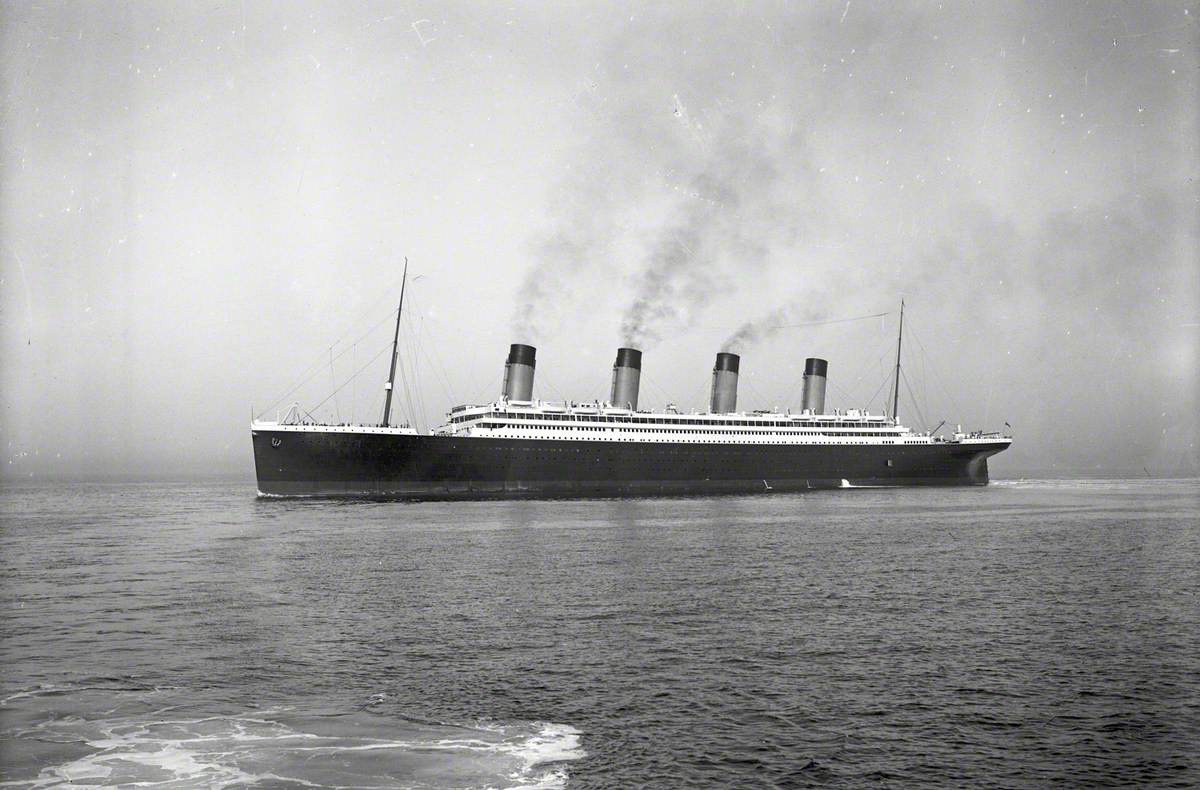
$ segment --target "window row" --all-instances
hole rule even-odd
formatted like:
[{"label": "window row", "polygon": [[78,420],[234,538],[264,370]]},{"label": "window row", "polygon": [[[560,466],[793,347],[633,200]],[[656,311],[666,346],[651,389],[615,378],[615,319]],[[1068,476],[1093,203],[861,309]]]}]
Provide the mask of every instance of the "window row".
[{"label": "window row", "polygon": [[[843,429],[867,427],[876,427],[869,423],[833,421],[799,421],[795,420],[781,421],[755,420],[667,418],[649,417],[507,412],[491,412],[471,415],[462,415],[451,418],[450,423],[458,423],[486,419],[562,422],[614,425],[647,424],[670,426],[725,427],[778,428],[834,428]],[[877,435],[864,433],[854,435]]]},{"label": "window row", "polygon": [[855,431],[851,432],[825,431],[768,431],[764,430],[748,432],[730,431],[688,431],[680,429],[634,428],[621,426],[610,428],[605,426],[575,425],[514,425],[501,422],[480,422],[477,427],[492,429],[509,428],[528,428],[538,430],[562,430],[615,431],[622,433],[658,433],[674,435],[703,436],[727,436],[732,435],[753,437],[770,435],[801,436],[854,437],[858,438],[881,437],[900,438],[897,433]]}]

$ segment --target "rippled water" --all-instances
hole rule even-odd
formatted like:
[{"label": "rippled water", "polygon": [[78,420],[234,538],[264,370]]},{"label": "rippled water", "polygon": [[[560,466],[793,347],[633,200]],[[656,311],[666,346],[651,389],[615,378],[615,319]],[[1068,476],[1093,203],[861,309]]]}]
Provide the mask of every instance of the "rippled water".
[{"label": "rippled water", "polygon": [[0,493],[0,663],[0,764],[6,782],[22,786],[118,784],[403,787],[855,786],[888,783],[954,787],[1117,783],[1183,786],[1200,778],[1200,483],[1143,481],[1003,481],[984,489],[839,491],[753,497],[486,503],[355,503],[256,500],[249,485],[10,486]]}]

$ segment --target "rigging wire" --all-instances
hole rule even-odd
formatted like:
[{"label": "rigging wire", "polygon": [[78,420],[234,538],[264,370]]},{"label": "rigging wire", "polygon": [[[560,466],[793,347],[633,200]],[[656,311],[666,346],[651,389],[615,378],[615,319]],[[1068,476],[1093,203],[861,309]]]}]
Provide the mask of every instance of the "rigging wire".
[{"label": "rigging wire", "polygon": [[[444,365],[437,353],[437,339],[433,332],[426,328],[425,330],[428,334],[431,342],[426,347],[425,351],[431,367],[436,375],[440,375],[441,379],[439,383],[443,384],[447,396],[451,404],[458,404],[459,402],[454,394],[452,386]],[[430,319],[430,323],[437,323],[436,319]],[[418,313],[426,318],[417,306]]]},{"label": "rigging wire", "polygon": [[928,428],[929,422],[925,417],[923,411],[917,402],[916,396],[913,392],[908,376],[901,371],[901,380],[903,381],[912,401],[913,409],[917,412],[917,416],[923,426]]},{"label": "rigging wire", "polygon": [[[341,424],[341,402],[336,395],[350,382],[354,382],[354,393],[352,397],[352,410],[358,409],[358,378],[378,355],[362,367],[358,367],[358,344],[397,314],[395,310],[391,310],[349,344],[334,355],[334,351],[361,323],[352,323],[312,365],[308,366],[299,381],[258,413],[259,417],[277,406],[317,376],[322,368],[322,363],[327,353],[330,369],[330,385],[336,384],[336,361],[348,353],[352,354],[352,366],[357,368],[353,374],[320,402],[316,408],[334,398],[335,419]],[[408,404],[408,417],[412,425],[420,425],[419,417],[425,417],[425,401],[416,379],[418,372],[420,352],[425,351],[413,326],[414,318],[405,315],[409,331],[408,336],[407,373],[402,369],[402,381]],[[389,295],[390,288],[381,292],[371,306],[375,306]],[[449,394],[449,379],[443,367],[442,374]],[[402,366],[406,355],[400,355]],[[422,275],[417,275],[413,280],[420,280]]]},{"label": "rigging wire", "polygon": [[598,375],[593,386],[589,387],[587,391],[600,393],[600,401],[607,401],[606,394],[611,398],[611,373],[607,373]]},{"label": "rigging wire", "polygon": [[487,375],[482,366],[477,364],[479,359],[481,343],[470,343],[471,350],[469,359],[465,367],[463,383],[464,395],[475,396],[461,402],[464,403],[480,403],[479,397],[473,395],[481,391],[481,387],[478,383],[482,377]]},{"label": "rigging wire", "polygon": [[[489,386],[483,391],[500,392],[502,389],[503,375],[497,377],[493,377]],[[484,394],[478,394],[470,400],[473,403],[490,403],[498,399],[494,397],[489,398]],[[477,387],[476,392],[480,391]]]},{"label": "rigging wire", "polygon": [[772,326],[765,328],[775,330],[804,327],[827,325],[871,319],[884,317],[893,314],[890,312],[882,312],[880,313],[845,318],[833,319],[827,319],[815,321]]},{"label": "rigging wire", "polygon": [[801,372],[793,385],[788,391],[784,400],[785,408],[791,409],[787,404],[795,403],[798,396],[802,397],[802,390],[804,378],[803,372]]},{"label": "rigging wire", "polygon": [[[402,385],[405,395],[405,400],[407,404],[407,415],[410,426],[419,427],[416,418],[416,411],[417,405],[413,397],[409,373],[405,366],[405,354],[398,354],[399,358],[398,368],[400,373]],[[413,333],[410,325],[408,332],[405,333],[405,342],[411,347],[413,342]],[[411,318],[409,322],[411,326]]]},{"label": "rigging wire", "polygon": [[409,387],[408,374],[405,366],[404,355],[398,353],[398,358],[397,371],[400,381],[400,387],[404,395],[400,400],[400,406],[404,417],[408,425],[416,427],[414,408],[415,408]]},{"label": "rigging wire", "polygon": [[[953,395],[945,384],[938,373],[936,365],[931,365],[930,367],[938,384],[942,389],[943,393],[947,396],[956,413],[961,414],[965,413],[960,407]],[[932,355],[929,355],[919,337],[910,330],[910,333],[923,353],[932,360]]]},{"label": "rigging wire", "polygon": [[[854,407],[848,405],[855,402],[856,398],[852,393],[840,386],[837,380],[833,378],[827,378],[827,387],[831,387],[838,394],[844,399],[849,408],[860,408],[867,411],[869,406],[869,400],[866,405],[861,405]],[[856,376],[847,378],[846,381],[852,381],[852,386],[860,383],[867,367],[872,363],[868,357],[868,361],[858,368]],[[881,361],[883,356],[889,351],[886,347],[876,361],[877,364]],[[803,375],[801,375],[799,384],[803,385]]]},{"label": "rigging wire", "polygon": [[875,392],[867,403],[866,409],[869,411],[870,406],[883,390],[885,386],[889,384],[890,377],[883,379]]},{"label": "rigging wire", "polygon": [[[703,412],[711,408],[711,381],[700,384],[694,391],[693,400],[687,404],[689,411]],[[695,404],[699,404],[698,408]]]},{"label": "rigging wire", "polygon": [[424,344],[422,333],[424,321],[418,314],[414,321],[417,325],[413,333],[412,348],[412,355],[409,361],[409,365],[412,378],[412,386],[416,400],[415,409],[419,414],[419,421],[427,430],[430,420],[424,390],[422,383],[424,379],[420,374],[420,359]]},{"label": "rigging wire", "polygon": [[928,392],[928,388],[930,361],[927,354],[921,354],[919,358],[921,374],[920,385],[922,392],[922,401],[928,409],[930,402]]},{"label": "rigging wire", "polygon": [[[872,365],[880,366],[884,357],[891,352],[891,342],[889,338],[881,342],[880,346],[883,350],[873,363],[869,359],[857,370],[857,375],[852,378],[854,384],[858,384],[862,381],[866,374],[868,367]],[[869,410],[869,406],[877,395],[878,391],[876,392],[863,408]]]},{"label": "rigging wire", "polygon": [[352,381],[368,367],[387,351],[391,346],[390,341],[382,348],[365,364],[347,379],[325,398],[313,407],[313,411],[318,409],[339,391]]},{"label": "rigging wire", "polygon": [[398,365],[397,369],[402,387],[405,393],[405,397],[400,405],[407,423],[411,426],[416,427],[415,415],[411,396],[408,392],[408,378],[405,370],[403,360]]},{"label": "rigging wire", "polygon": [[[329,361],[330,383],[331,387],[336,385],[336,376],[334,368],[333,351],[333,346],[330,346],[329,351]],[[334,401],[336,422],[341,423],[340,414],[340,407],[339,400],[335,394]]]},{"label": "rigging wire", "polygon": [[[276,399],[260,412],[258,416],[266,413],[288,398],[310,381],[322,370],[318,362],[318,366],[299,382],[282,395]],[[333,356],[332,361],[336,361],[351,350],[360,342],[386,322],[393,318],[396,314],[396,310],[390,310],[388,314],[356,339],[353,345],[344,348],[337,354]],[[325,357],[322,353],[322,362]]]},{"label": "rigging wire", "polygon": [[[679,410],[686,412],[707,413],[711,410],[712,388],[711,377],[706,377],[692,389],[683,394],[690,395],[690,400],[669,400],[664,402],[673,402]],[[739,377],[737,394],[740,399],[742,392],[742,386],[749,383]],[[646,381],[644,373],[641,380]],[[640,405],[643,410],[647,407]],[[681,390],[682,385],[676,387]]]},{"label": "rigging wire", "polygon": [[[321,370],[326,357],[325,353],[320,353],[313,362],[304,368],[300,374],[302,378],[301,382],[273,402],[265,409],[259,413],[259,417],[279,404],[306,383]],[[382,300],[394,291],[396,281],[395,280],[386,288],[381,290],[376,298],[363,310],[363,314],[371,314],[378,306]],[[333,343],[329,347],[330,351],[336,347],[360,325],[361,321],[352,321]],[[364,337],[384,322],[381,321],[356,339],[354,343],[360,342]],[[338,359],[346,352],[344,348],[334,359]]]},{"label": "rigging wire", "polygon": [[452,405],[457,405],[458,402],[452,394],[448,379],[441,369],[440,371],[433,353],[429,350],[432,344],[427,344],[422,350],[429,365],[434,374],[433,378],[442,389],[447,398],[447,402]]},{"label": "rigging wire", "polygon": [[553,392],[557,397],[557,398],[565,403],[568,400],[563,393],[544,372],[538,376],[538,380],[541,386],[544,386]]},{"label": "rigging wire", "polygon": [[[786,390],[786,396],[783,402],[785,408],[790,408],[787,404],[794,403],[802,390],[804,377],[802,371],[790,388]],[[809,325],[817,325],[827,323],[841,323],[889,316],[893,312],[884,312],[869,315],[843,319],[834,319],[829,321],[813,322]],[[861,382],[868,368],[873,363],[869,360],[861,366],[852,380],[856,384]],[[889,353],[891,340],[887,339],[880,344],[883,350],[874,364],[880,364],[884,356]],[[842,389],[831,380],[829,382],[850,401],[854,399],[847,391]],[[878,390],[863,407],[868,408],[878,394]]]},{"label": "rigging wire", "polygon": [[839,395],[845,402],[847,404],[854,403],[854,396],[831,379],[827,379],[827,386],[835,390],[835,394]]},{"label": "rigging wire", "polygon": [[426,392],[421,383],[428,377],[418,375],[424,369],[421,365],[421,357],[426,345],[424,333],[425,318],[419,314],[415,317],[417,326],[414,336],[413,344],[414,348],[412,357],[410,361],[410,367],[413,377],[413,384],[415,395],[420,412],[422,422],[428,429],[430,422],[430,413],[426,399]]},{"label": "rigging wire", "polygon": [[[869,411],[871,406],[883,390],[885,386],[888,386],[892,380],[892,370],[890,366],[887,373],[883,375],[881,382],[866,404],[865,409]],[[882,367],[884,357],[889,355],[891,351],[891,343],[890,338],[883,342],[884,349],[876,359],[874,364],[878,367]],[[865,375],[867,365],[864,365],[858,378],[856,381],[860,381]],[[882,407],[885,415],[887,412],[886,402]]]},{"label": "rigging wire", "polygon": [[[452,400],[456,404],[479,403],[484,400],[490,402],[495,399],[485,394],[484,385],[479,384],[484,373],[478,372],[472,375],[470,371],[475,370],[480,351],[496,337],[492,331],[482,331],[474,333],[463,327],[455,325],[448,330],[457,334],[458,345],[454,349],[460,353],[465,349],[470,349],[470,355],[456,357],[459,367],[469,379],[463,385],[466,389],[465,394],[473,396],[461,401],[455,393],[456,388],[441,357],[436,351],[438,343],[436,335],[425,328],[429,336],[425,353],[426,359],[440,368]],[[416,312],[423,320],[423,328],[432,325],[443,326],[447,323],[422,312],[418,308]],[[498,393],[500,388],[488,386],[487,390],[494,390]],[[463,342],[466,338],[471,338],[471,342]]]},{"label": "rigging wire", "polygon": [[410,332],[410,346],[409,370],[414,401],[413,409],[417,424],[421,426],[423,430],[427,430],[431,422],[422,384],[424,377],[420,375],[421,371],[421,355],[425,346],[424,329],[426,321],[422,313],[418,312],[413,316]]},{"label": "rigging wire", "polygon": [[[770,404],[769,398],[765,397],[761,391],[755,386],[749,378],[745,378],[744,382],[752,395],[758,398],[763,405],[763,408],[767,408]],[[742,380],[739,376],[739,386],[742,382]],[[744,408],[742,411],[746,411]]]},{"label": "rigging wire", "polygon": [[413,351],[415,342],[414,331],[412,325],[414,320],[410,314],[405,326],[399,350],[399,366],[405,399],[407,404],[406,415],[410,425],[417,426],[417,420],[418,402],[413,393],[415,386],[415,372],[412,367]]},{"label": "rigging wire", "polygon": [[655,389],[663,399],[663,404],[673,402],[673,400],[665,390],[649,377],[641,373],[639,381],[647,383]]}]

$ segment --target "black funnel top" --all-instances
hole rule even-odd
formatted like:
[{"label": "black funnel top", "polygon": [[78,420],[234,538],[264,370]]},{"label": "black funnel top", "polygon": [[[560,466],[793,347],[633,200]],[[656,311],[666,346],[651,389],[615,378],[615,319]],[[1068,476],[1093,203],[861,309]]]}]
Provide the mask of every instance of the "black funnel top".
[{"label": "black funnel top", "polygon": [[642,351],[631,348],[623,347],[618,349],[617,356],[613,367],[625,367],[640,370]]},{"label": "black funnel top", "polygon": [[721,352],[717,354],[714,367],[714,371],[719,371],[723,370],[737,373],[739,369],[740,357],[736,354],[725,352]]},{"label": "black funnel top", "polygon": [[828,361],[818,358],[807,358],[805,365],[805,375],[816,375],[826,377],[827,375]]},{"label": "black funnel top", "polygon": [[527,365],[531,367],[535,366],[535,357],[536,349],[532,346],[521,344],[511,344],[510,351],[507,360],[507,364],[520,364]]}]

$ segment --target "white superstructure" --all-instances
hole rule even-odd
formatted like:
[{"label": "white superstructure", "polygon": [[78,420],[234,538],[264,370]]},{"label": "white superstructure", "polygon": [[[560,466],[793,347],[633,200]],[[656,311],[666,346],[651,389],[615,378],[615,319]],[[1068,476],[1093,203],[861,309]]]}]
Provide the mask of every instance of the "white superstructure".
[{"label": "white superstructure", "polygon": [[885,416],[852,409],[826,414],[764,412],[760,411],[722,414],[636,411],[614,407],[604,402],[581,403],[532,400],[522,401],[502,399],[489,404],[456,406],[450,411],[447,422],[433,431],[435,435],[516,439],[688,443],[886,445],[984,441],[991,442],[1006,439],[997,433],[954,434],[950,439],[913,431]]}]

